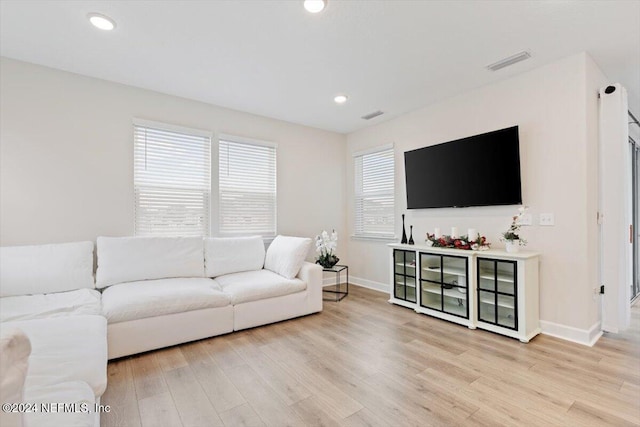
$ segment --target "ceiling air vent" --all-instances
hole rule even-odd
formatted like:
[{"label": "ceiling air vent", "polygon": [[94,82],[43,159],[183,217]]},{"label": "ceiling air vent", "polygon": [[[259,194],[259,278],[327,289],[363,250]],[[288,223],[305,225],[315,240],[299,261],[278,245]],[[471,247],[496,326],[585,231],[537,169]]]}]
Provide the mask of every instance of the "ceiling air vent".
[{"label": "ceiling air vent", "polygon": [[361,118],[365,120],[369,120],[381,115],[384,114],[382,111],[378,110],[373,112],[372,112],[361,117]]},{"label": "ceiling air vent", "polygon": [[507,67],[516,63],[527,59],[531,57],[530,53],[526,51],[521,52],[501,60],[487,66],[487,68],[492,71],[496,71],[503,68]]}]

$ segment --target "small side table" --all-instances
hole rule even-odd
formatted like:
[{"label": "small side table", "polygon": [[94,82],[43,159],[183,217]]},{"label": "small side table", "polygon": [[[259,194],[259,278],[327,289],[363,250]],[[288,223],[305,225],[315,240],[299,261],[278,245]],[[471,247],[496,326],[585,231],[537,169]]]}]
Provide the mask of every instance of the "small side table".
[{"label": "small side table", "polygon": [[[331,286],[333,289],[329,289],[325,290],[323,287],[323,293],[333,294],[335,296],[332,298],[322,298],[325,300],[338,302],[348,295],[349,291],[349,275],[348,266],[344,265],[336,265],[330,268],[323,268],[323,272],[328,272],[335,273],[336,277],[336,284]],[[346,282],[343,291],[343,288],[341,281],[341,275],[343,271],[346,271]]]}]

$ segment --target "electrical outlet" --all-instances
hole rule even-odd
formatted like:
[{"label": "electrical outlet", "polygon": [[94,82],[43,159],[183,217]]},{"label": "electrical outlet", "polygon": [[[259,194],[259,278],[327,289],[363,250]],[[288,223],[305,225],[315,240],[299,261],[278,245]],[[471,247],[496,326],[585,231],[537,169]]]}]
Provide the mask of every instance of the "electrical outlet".
[{"label": "electrical outlet", "polygon": [[532,215],[530,214],[524,214],[520,219],[518,223],[519,225],[526,226],[531,226],[533,222]]},{"label": "electrical outlet", "polygon": [[539,217],[539,225],[542,226],[553,226],[555,223],[554,218],[554,214],[552,213],[541,213]]}]

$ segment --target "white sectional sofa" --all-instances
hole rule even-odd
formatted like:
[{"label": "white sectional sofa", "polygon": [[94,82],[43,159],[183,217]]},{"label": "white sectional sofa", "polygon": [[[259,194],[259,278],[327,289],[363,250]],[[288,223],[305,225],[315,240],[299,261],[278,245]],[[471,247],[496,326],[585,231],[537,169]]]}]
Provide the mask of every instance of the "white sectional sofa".
[{"label": "white sectional sofa", "polygon": [[[262,239],[258,236],[245,238],[176,238],[98,237],[97,242],[97,267],[95,281],[93,275],[93,242],[85,242],[51,245],[0,248],[0,332],[3,336],[20,331],[30,340],[31,351],[24,387],[24,402],[61,403],[83,403],[93,409],[107,387],[106,368],[107,360],[322,311],[322,267],[304,261],[309,250],[310,239],[277,236],[266,252]],[[62,413],[54,414],[31,413],[24,417],[25,425],[99,425],[99,413]]]},{"label": "white sectional sofa", "polygon": [[27,374],[23,386],[23,401],[32,404],[75,404],[78,411],[63,411],[56,407],[50,407],[51,412],[34,411],[25,413],[23,418],[14,413],[6,414],[14,417],[5,424],[12,425],[24,421],[25,426],[91,426],[99,424],[99,413],[93,412],[107,386],[107,322],[101,312],[100,293],[95,290],[93,276],[93,242],[80,242],[67,244],[0,248],[0,332],[3,337],[22,332],[30,344]]},{"label": "white sectional sofa", "polygon": [[309,249],[310,239],[278,236],[265,253],[263,241],[259,236],[238,238],[118,238],[98,237],[97,242],[97,260],[96,285],[103,289],[102,298],[103,313],[108,321],[108,349],[110,359],[257,326],[322,311],[321,267],[304,261]]}]

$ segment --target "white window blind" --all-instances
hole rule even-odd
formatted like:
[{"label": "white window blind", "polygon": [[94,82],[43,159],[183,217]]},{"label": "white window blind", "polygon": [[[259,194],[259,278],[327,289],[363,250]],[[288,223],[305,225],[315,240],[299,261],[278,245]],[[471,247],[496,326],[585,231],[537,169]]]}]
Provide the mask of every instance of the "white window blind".
[{"label": "white window blind", "polygon": [[373,151],[354,155],[355,177],[355,237],[384,238],[395,238],[395,233],[394,219],[395,215],[394,203],[395,197],[394,174],[394,152],[393,147],[386,147]]},{"label": "white window blind", "polygon": [[276,232],[276,146],[272,144],[241,140],[230,137],[221,137],[219,143],[219,189],[220,233],[228,235],[255,234],[266,236],[274,236]]},{"label": "white window blind", "polygon": [[135,234],[139,236],[205,236],[209,234],[211,138],[206,132],[179,128],[157,123],[135,120],[134,125],[134,182],[135,204]]}]

